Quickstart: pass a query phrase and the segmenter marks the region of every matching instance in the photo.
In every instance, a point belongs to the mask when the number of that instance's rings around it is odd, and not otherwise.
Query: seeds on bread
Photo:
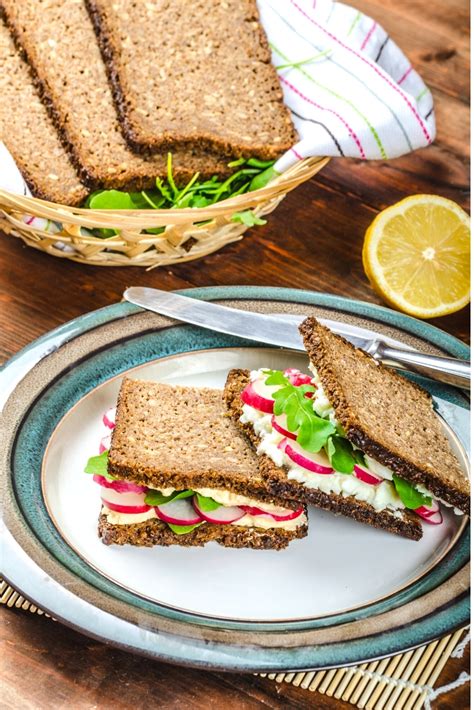
[[[166,177],[166,155],[159,155],[148,159],[134,154],[128,149],[120,129],[104,66],[90,19],[82,0],[50,0],[46,3],[35,0],[2,0],[2,7],[9,27],[16,41],[24,52],[43,101],[53,119],[82,181],[92,188],[105,188],[109,187],[139,190],[152,187],[156,177]],[[203,177],[228,175],[229,171],[226,162],[200,150],[191,149],[173,151],[174,176],[178,184],[185,182],[198,170]]]
[[[272,64],[268,43],[260,22],[255,0],[234,0],[225,3],[220,0],[197,0],[192,3],[182,0],[137,3],[132,0],[86,0],[96,30],[126,139],[134,149],[157,151],[176,144],[191,144],[214,150],[220,154],[274,159],[290,148],[296,137],[290,114],[284,103],[276,71]]]
[[[34,196],[51,201],[74,206],[83,202],[89,192],[80,181],[76,172],[36,91],[27,66],[15,46],[8,30],[0,18],[0,137],[13,157]]]
[[[422,528],[419,517],[410,511],[400,511],[397,516],[387,510],[377,512],[367,503],[354,498],[335,493],[328,494],[314,488],[305,487],[296,481],[288,479],[285,469],[278,466],[265,454],[261,454],[257,457],[261,460],[260,469],[266,480],[269,488],[276,496],[298,500],[311,504],[336,514],[341,514],[360,522],[365,523],[392,533],[396,533],[413,540],[419,540],[422,536]],[[229,372],[224,390],[224,398],[230,415],[256,451],[260,441],[259,436],[255,432],[251,424],[240,422],[242,411],[241,393],[250,381],[250,371],[242,369],[234,369]]]
[[[306,350],[321,379],[324,390],[349,440],[355,445],[400,476],[413,484],[423,484],[436,498],[447,502],[468,514],[470,509],[470,489],[469,482],[451,448],[450,444],[434,411],[431,397],[426,391],[392,370],[378,363],[371,357],[325,327],[312,317],[308,317],[300,326]]]

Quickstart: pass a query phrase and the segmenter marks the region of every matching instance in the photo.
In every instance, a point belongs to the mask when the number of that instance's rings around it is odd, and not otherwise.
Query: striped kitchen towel
[[[282,172],[299,159],[312,156],[336,156],[363,159],[390,159],[430,144],[436,135],[432,95],[407,58],[379,24],[353,7],[331,0],[257,0],[262,22],[272,49],[272,60],[277,69],[285,98],[300,137],[299,142],[276,163],[275,170]]]

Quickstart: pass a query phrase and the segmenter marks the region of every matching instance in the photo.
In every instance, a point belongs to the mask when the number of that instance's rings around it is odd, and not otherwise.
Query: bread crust
[[[470,486],[433,410],[431,397],[424,389],[389,368],[376,362],[373,358],[321,324],[314,317],[309,317],[301,324],[300,329],[308,355],[321,380],[326,394],[348,438],[353,444],[409,482],[423,485],[437,498],[445,501],[466,513],[470,514]],[[345,376],[372,382],[375,396],[362,402],[350,392],[351,382],[341,380]]]
[[[263,454],[258,456],[262,460],[261,469],[264,473],[270,490],[276,495],[290,498],[314,505],[338,515],[342,515],[387,531],[398,534],[410,539],[419,540],[422,536],[422,527],[418,516],[410,511],[402,511],[402,518],[398,517],[387,511],[376,512],[368,503],[334,493],[330,494],[304,486],[296,481],[288,480],[286,470],[277,466],[267,455]],[[256,450],[260,440],[250,423],[239,422],[242,410],[241,392],[250,381],[250,371],[242,369],[234,369],[229,372],[224,391],[224,398],[230,415],[251,443]]]
[[[184,546],[201,547],[210,542],[214,541],[223,546],[234,548],[247,548],[269,550],[280,550],[286,548],[292,540],[303,538],[307,535],[307,524],[303,524],[293,531],[284,530],[280,528],[266,530],[235,525],[220,525],[204,523],[189,533],[182,535],[177,535],[163,522],[156,518],[139,523],[135,523],[127,525],[115,525],[108,522],[106,515],[100,513],[98,528],[99,536],[104,544],[108,545],[115,544],[121,545],[128,544],[139,546],[151,547],[155,545],[165,546],[176,545]]]

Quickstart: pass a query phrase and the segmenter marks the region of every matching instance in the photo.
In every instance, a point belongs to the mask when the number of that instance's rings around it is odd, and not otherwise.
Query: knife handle
[[[376,339],[368,351],[374,358],[389,366],[405,369],[432,379],[464,389],[470,390],[470,362],[453,358],[400,349],[386,344]]]

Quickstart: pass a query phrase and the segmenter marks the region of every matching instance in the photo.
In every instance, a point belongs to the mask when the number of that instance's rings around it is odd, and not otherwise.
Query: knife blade
[[[236,336],[262,343],[301,351],[305,350],[298,326],[304,317],[298,318],[256,313],[219,305],[209,301],[203,301],[171,292],[145,287],[132,287],[125,290],[124,298],[135,305],[181,321],[219,332]],[[378,338],[370,339],[361,338],[350,332],[350,326],[331,322],[330,327],[334,332],[344,337],[355,346],[363,350],[376,359],[391,367],[410,370],[424,376],[467,389],[470,387],[470,374],[469,363],[453,358],[437,356],[420,352],[412,348],[404,349],[392,346]]]

